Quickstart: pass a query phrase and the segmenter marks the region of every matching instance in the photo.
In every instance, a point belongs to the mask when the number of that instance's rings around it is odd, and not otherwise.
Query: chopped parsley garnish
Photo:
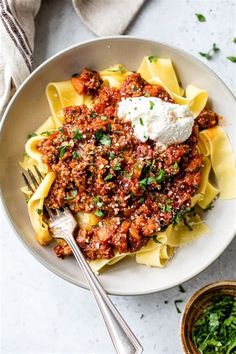
[[[53,133],[49,131],[43,131],[45,132],[40,133],[40,135],[44,135],[49,136]]]
[[[231,56],[227,57],[227,59],[234,63],[236,63],[236,56]]]
[[[177,313],[181,313],[181,311],[178,306],[178,304],[183,302],[183,300],[175,300],[174,302],[177,312]]]
[[[70,200],[74,199],[77,195],[78,191],[77,193],[77,190],[74,190],[70,192],[70,194],[69,192],[65,198],[65,200]]]
[[[155,105],[156,104],[152,101],[149,102],[150,106],[150,110],[154,110],[153,109]]]
[[[236,43],[236,37],[234,38],[233,39],[233,43]]]
[[[58,130],[60,132],[63,134],[64,132],[64,128],[63,127],[59,127]]]
[[[176,214],[174,218],[173,223],[176,224],[180,223],[181,219],[182,221],[183,215],[185,212],[184,208],[183,210],[181,210]]]
[[[67,145],[66,147],[65,145],[61,147],[59,153],[59,158],[62,158],[65,154],[67,150]]]
[[[80,140],[82,140],[83,136],[82,132],[81,132],[76,128],[75,127],[73,139]]]
[[[156,180],[159,184],[160,183],[164,180],[165,176],[165,172],[162,168],[159,172],[157,178],[156,176]]]
[[[155,243],[157,243],[162,244],[162,242],[161,242],[156,238],[159,236],[156,235],[154,236],[152,237],[154,238],[152,238]]]
[[[199,22],[206,22],[206,20],[205,16],[199,13],[195,13],[196,16]]]
[[[109,135],[105,134],[101,131],[99,131],[95,133],[95,136],[98,141],[103,145],[108,146],[110,146],[111,142],[111,137],[110,139]]]
[[[213,45],[211,49],[207,52],[199,52],[199,53],[203,58],[204,56],[207,60],[211,60],[214,54],[220,51],[221,50],[217,47],[216,43],[213,43]]]
[[[166,204],[165,209],[167,212],[171,212],[172,208],[172,206],[171,205],[167,205]]]
[[[184,293],[186,292],[182,285],[179,285],[179,292]]]
[[[152,176],[154,177],[147,177],[143,179],[140,181],[139,182],[140,187],[143,189],[144,189],[149,185],[150,185],[154,182],[156,181],[156,177]]]
[[[201,315],[196,321],[193,326],[192,333],[192,340],[195,345],[198,349],[200,353],[205,354],[215,353],[224,354],[232,354],[236,352],[236,300],[233,296],[227,295],[220,295],[213,298],[212,302],[203,310]]]
[[[35,133],[30,133],[27,135],[27,139],[29,139],[36,136],[38,135]]]
[[[121,165],[118,163],[117,163],[113,166],[113,170],[114,170],[116,171],[121,170]]]
[[[158,58],[157,56],[148,56],[148,59],[150,63],[156,63]]]
[[[93,118],[97,117],[97,113],[96,112],[92,112],[94,113],[91,113],[91,117]]]
[[[144,199],[146,198],[142,197],[138,199],[138,203],[141,204],[146,200]]]
[[[41,215],[43,211],[43,210],[38,208],[37,210],[36,208],[36,212],[39,214],[37,215]]]
[[[177,164],[176,160],[173,166],[173,167],[176,171],[179,167],[178,162]]]
[[[144,125],[144,123],[141,117],[140,119],[140,123],[143,127]]]
[[[81,157],[81,154],[76,151],[75,150],[72,154],[72,156],[75,160],[76,159]]]
[[[111,180],[114,176],[111,174],[107,174],[105,178],[104,177],[104,181],[106,181]]]
[[[111,152],[109,152],[109,157],[110,159],[114,159],[115,158],[115,154]]]
[[[104,212],[100,210],[97,210],[95,213],[95,215],[99,217],[103,217],[104,216]]]
[[[101,208],[103,206],[103,202],[101,200],[99,196],[95,196],[94,198],[93,196],[93,201],[94,205],[95,205],[99,208]]]
[[[138,91],[139,88],[135,85],[132,87],[132,91],[136,91],[134,92]]]
[[[107,116],[105,115],[101,115],[101,120],[105,121],[106,119],[107,121]]]

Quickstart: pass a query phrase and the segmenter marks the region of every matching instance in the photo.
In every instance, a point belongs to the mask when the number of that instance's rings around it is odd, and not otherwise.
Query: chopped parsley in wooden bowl
[[[209,354],[217,353],[222,354],[236,354],[236,281],[222,281],[205,286],[196,292],[186,304],[181,323],[181,336],[184,352],[190,354],[198,354],[196,353]]]

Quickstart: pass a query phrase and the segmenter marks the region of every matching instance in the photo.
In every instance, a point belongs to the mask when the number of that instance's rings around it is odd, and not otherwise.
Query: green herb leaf
[[[49,131],[43,131],[45,132],[40,133],[40,135],[44,135],[49,136],[53,133]]]
[[[95,112],[93,112],[93,114],[92,112],[90,116],[93,118],[97,117],[97,113]]]
[[[41,215],[43,211],[42,209],[37,208],[36,211],[38,214],[39,215]]]
[[[25,198],[25,202],[28,203],[30,199],[30,196],[26,195]]]
[[[234,63],[236,63],[236,56],[231,56],[227,57],[227,59]]]
[[[100,210],[97,210],[95,213],[95,215],[99,217],[103,217],[104,216],[104,212]]]
[[[77,159],[81,157],[81,154],[76,151],[73,151],[72,156],[74,159]]]
[[[165,209],[167,212],[171,212],[172,208],[172,206],[171,205],[167,205],[166,204]]]
[[[162,169],[161,169],[158,174],[156,178],[156,180],[159,184],[160,183],[164,180],[165,176],[165,171]]]
[[[59,153],[59,158],[62,158],[65,154],[67,150],[67,145],[66,147],[65,145],[61,147]]]
[[[212,55],[208,52],[207,53],[201,52],[198,53],[203,57],[204,57],[208,60],[211,60],[212,59]]]
[[[153,109],[155,105],[156,104],[152,101],[149,102],[150,106],[150,110],[154,110]]]
[[[176,161],[173,166],[173,167],[176,171],[179,167],[178,163]]]
[[[83,138],[83,133],[76,128],[75,127],[73,139],[80,140],[84,139]]]
[[[233,39],[233,43],[236,43],[236,37],[234,38]]]
[[[206,20],[205,16],[199,13],[195,13],[196,16],[199,22],[206,22]]]
[[[146,198],[142,197],[138,199],[138,203],[141,204],[146,200],[144,199]]]
[[[65,198],[65,200],[70,200],[74,199],[77,195],[78,194],[77,190],[72,190],[74,191],[69,192]]]
[[[150,63],[156,63],[158,58],[157,56],[148,56],[148,59]]]
[[[111,142],[111,140],[110,136],[105,134],[101,131],[99,131],[95,133],[95,136],[98,141],[103,145],[108,146],[110,146]]]
[[[107,121],[107,116],[105,115],[101,115],[101,120],[105,121],[106,119]]]
[[[152,183],[156,181],[156,177],[152,176],[154,177],[149,177],[145,178],[140,181],[139,182],[140,187],[143,189],[144,189],[148,186],[152,184]]]
[[[101,208],[103,206],[103,202],[101,200],[99,196],[95,196],[93,199],[93,201],[94,205],[95,205],[99,208]]]
[[[121,170],[121,165],[118,163],[114,165],[113,170],[117,171],[120,170]]]
[[[217,52],[221,50],[217,47],[216,43],[213,43],[213,48],[211,49],[215,52]]]
[[[109,157],[110,159],[114,159],[115,158],[115,154],[113,152],[109,152]]]
[[[183,300],[176,300],[174,301],[177,312],[177,313],[181,313],[181,311],[178,306],[178,304],[183,302]]]
[[[184,293],[186,292],[182,285],[179,285],[179,292]]]
[[[138,91],[139,88],[135,85],[133,85],[132,90],[132,91],[136,91],[134,92]]]
[[[141,117],[140,119],[140,123],[143,127],[144,125],[144,123]]]
[[[106,181],[111,180],[114,176],[111,174],[107,174],[105,178],[104,177],[104,181]]]

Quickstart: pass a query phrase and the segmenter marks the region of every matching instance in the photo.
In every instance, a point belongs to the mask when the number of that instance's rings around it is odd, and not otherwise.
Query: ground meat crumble
[[[63,127],[54,132],[39,143],[38,148],[43,155],[43,159],[57,175],[46,201],[47,205],[52,208],[59,208],[67,205],[74,214],[82,211],[96,214],[100,221],[89,230],[78,228],[75,237],[80,248],[88,259],[112,258],[115,252],[135,252],[145,245],[152,236],[180,218],[184,211],[190,207],[191,197],[195,194],[200,182],[201,174],[202,158],[197,149],[198,131],[216,125],[218,121],[217,114],[205,109],[196,120],[191,136],[188,140],[181,144],[172,145],[165,149],[161,148],[153,141],[141,142],[135,137],[130,123],[117,117],[117,103],[124,97],[153,96],[174,104],[173,98],[160,86],[150,85],[137,73],[130,74],[123,83],[120,89],[101,87],[101,79],[98,73],[85,68],[80,75],[72,79],[72,83],[78,92],[82,94],[90,94],[94,96],[95,104],[91,110],[84,105],[64,108],[64,115],[65,119]],[[70,253],[69,246],[60,244],[55,247],[55,251],[58,256],[64,256]]]

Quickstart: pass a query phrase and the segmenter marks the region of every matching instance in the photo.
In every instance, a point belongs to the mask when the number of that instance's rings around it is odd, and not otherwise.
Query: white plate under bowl
[[[18,162],[22,157],[27,134],[34,131],[49,115],[49,107],[45,95],[45,88],[48,82],[66,80],[74,73],[79,71],[85,66],[99,70],[116,63],[121,63],[131,70],[136,70],[142,58],[146,55],[154,55],[172,59],[183,87],[190,83],[205,89],[208,91],[212,107],[216,112],[225,117],[226,129],[235,153],[236,149],[236,137],[235,100],[231,92],[219,78],[210,69],[195,58],[183,51],[168,45],[152,41],[125,36],[98,39],[76,45],[59,53],[45,62],[32,73],[15,95],[8,108],[3,119],[0,138],[0,181],[2,198],[6,213],[17,234],[27,248],[39,261],[56,274],[69,281],[79,286],[86,287],[86,283],[74,259],[70,257],[64,260],[58,259],[52,251],[51,247],[42,247],[34,240],[34,233],[30,223],[24,198],[20,191],[23,182],[20,175],[20,169]],[[132,260],[123,261],[112,267],[100,276],[101,283],[109,293],[123,295],[147,294],[169,288],[189,279],[203,270],[215,260],[223,251],[233,238],[236,228],[236,200],[224,201],[218,200],[213,208],[206,216],[206,221],[210,228],[209,234],[204,236],[191,244],[180,248],[166,268],[162,269],[145,267],[137,264]]]

